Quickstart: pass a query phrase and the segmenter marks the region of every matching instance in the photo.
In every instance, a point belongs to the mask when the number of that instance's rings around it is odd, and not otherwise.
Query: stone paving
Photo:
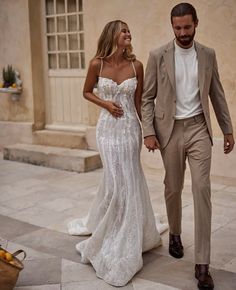
[[[117,289],[97,278],[93,269],[90,265],[80,264],[80,257],[75,250],[75,244],[85,238],[69,236],[66,231],[66,225],[69,220],[78,217],[83,217],[87,212],[96,192],[102,173],[101,169],[81,174],[10,161],[3,160],[0,154],[0,244],[11,252],[24,248],[28,256],[24,262],[25,268],[20,274],[15,290],[102,290]],[[187,171],[183,197],[183,231],[182,238],[185,249],[185,255],[183,259],[177,260],[168,255],[168,231],[163,234],[163,246],[153,250],[143,255],[144,263],[143,269],[137,273],[130,283],[121,289],[128,290],[197,290],[196,281],[193,275],[194,264],[193,257],[193,207],[190,178]],[[231,178],[212,176],[212,193],[213,209],[212,232],[212,258],[211,271],[216,285],[214,290],[236,290],[236,180]],[[163,170],[145,168],[146,175],[154,211],[159,213],[166,223],[166,213],[163,195]]]

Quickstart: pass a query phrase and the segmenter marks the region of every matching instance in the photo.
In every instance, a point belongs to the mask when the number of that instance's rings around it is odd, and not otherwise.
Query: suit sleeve
[[[213,52],[213,69],[211,82],[210,89],[209,93],[210,97],[216,117],[223,134],[231,134],[233,133],[233,129],[229,111],[224,92],[220,79],[218,71],[218,67],[215,52]]]
[[[142,115],[142,119],[143,135],[144,137],[152,135],[156,135],[154,125],[153,126],[154,121],[155,101],[156,96],[157,92],[157,72],[156,59],[152,53],[150,53],[146,68],[145,75],[144,86],[142,98],[142,104],[141,109]]]

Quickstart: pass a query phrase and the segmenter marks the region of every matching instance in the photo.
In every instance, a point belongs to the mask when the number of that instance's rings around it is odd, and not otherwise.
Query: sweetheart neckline
[[[129,80],[136,79],[137,81],[137,79],[136,75],[135,77],[128,78],[123,81],[122,82],[118,84],[117,82],[110,78],[99,76],[99,80],[101,78],[109,80],[116,84],[118,86],[119,86],[125,82]]]

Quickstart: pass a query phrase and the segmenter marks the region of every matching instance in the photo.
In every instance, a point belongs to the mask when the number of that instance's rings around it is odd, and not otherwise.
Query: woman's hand
[[[105,107],[113,116],[117,118],[122,117],[124,112],[123,111],[122,107],[117,103],[112,101],[106,101],[106,105]]]

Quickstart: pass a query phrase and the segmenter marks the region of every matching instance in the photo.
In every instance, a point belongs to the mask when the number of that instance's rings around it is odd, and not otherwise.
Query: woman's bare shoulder
[[[93,68],[100,68],[101,64],[101,59],[99,58],[94,58],[90,60],[90,66]]]
[[[144,70],[143,69],[143,65],[142,62],[136,59],[135,59],[133,63],[134,63],[135,68],[137,72],[140,71]]]

